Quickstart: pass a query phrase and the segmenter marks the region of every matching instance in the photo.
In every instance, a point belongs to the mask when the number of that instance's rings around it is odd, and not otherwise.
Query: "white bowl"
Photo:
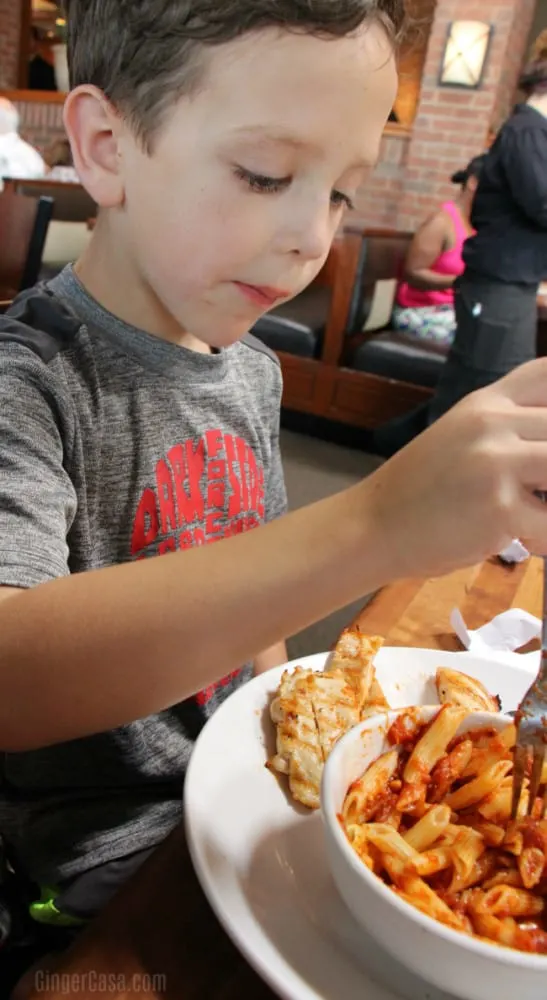
[[[532,955],[486,942],[451,929],[419,911],[396,894],[362,862],[348,841],[339,819],[345,797],[350,784],[364,773],[369,764],[389,748],[385,735],[393,721],[404,710],[398,709],[370,718],[347,733],[334,748],[325,766],[321,792],[321,800],[329,864],[338,890],[357,922],[397,959],[428,982],[464,1000],[547,1000],[547,956]],[[476,713],[466,718],[458,732],[489,726],[501,729],[511,721],[506,715]],[[417,718],[428,722],[439,710],[438,706],[413,709]]]

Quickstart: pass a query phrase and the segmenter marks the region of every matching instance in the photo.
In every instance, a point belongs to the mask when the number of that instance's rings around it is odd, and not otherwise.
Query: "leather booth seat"
[[[356,278],[350,304],[346,335],[351,339],[343,361],[351,369],[382,378],[391,384],[399,382],[429,390],[435,390],[448,350],[437,344],[419,340],[392,327],[392,316],[398,284],[404,272],[406,258],[413,238],[413,233],[382,230],[369,230],[364,232],[356,270]]]
[[[387,378],[434,389],[440,376],[448,349],[435,344],[421,342],[393,330],[386,330],[375,335],[358,346],[352,356],[350,364],[351,368]]]
[[[329,312],[331,297],[331,288],[313,285],[294,299],[277,307],[262,317],[252,329],[253,334],[274,351],[309,358],[318,358],[320,354]]]

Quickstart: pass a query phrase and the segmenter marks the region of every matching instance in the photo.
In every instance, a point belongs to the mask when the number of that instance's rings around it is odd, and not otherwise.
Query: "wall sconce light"
[[[440,75],[440,85],[470,89],[478,89],[482,82],[489,48],[493,32],[493,25],[478,21],[462,21],[454,21],[449,25]]]

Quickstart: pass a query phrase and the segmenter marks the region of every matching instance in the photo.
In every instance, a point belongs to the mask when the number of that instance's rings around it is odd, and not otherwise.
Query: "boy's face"
[[[302,291],[320,271],[344,212],[376,160],[383,128],[395,97],[397,81],[392,49],[381,26],[372,23],[352,37],[326,40],[270,29],[257,32],[209,51],[204,87],[193,97],[180,99],[155,138],[151,155],[144,152],[126,125],[120,127],[116,145],[123,209],[110,214],[109,230],[130,263],[134,276],[158,311],[212,347],[227,346],[241,337],[265,311]]]

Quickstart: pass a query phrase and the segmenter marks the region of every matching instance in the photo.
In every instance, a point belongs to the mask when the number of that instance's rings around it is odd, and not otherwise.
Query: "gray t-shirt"
[[[279,449],[279,418],[282,382],[278,359],[251,336],[216,354],[199,354],[158,339],[115,318],[90,297],[69,268],[48,284],[23,294],[0,322],[0,584],[25,588],[68,575],[210,542],[251,528],[285,513],[286,499]],[[47,886],[101,863],[159,843],[180,819],[183,776],[193,744],[205,721],[224,698],[250,676],[248,666],[186,702],[113,731],[32,752],[1,755],[0,830],[31,877]],[[210,594],[211,621],[214,628],[214,593]],[[184,648],[179,661],[184,671]]]

